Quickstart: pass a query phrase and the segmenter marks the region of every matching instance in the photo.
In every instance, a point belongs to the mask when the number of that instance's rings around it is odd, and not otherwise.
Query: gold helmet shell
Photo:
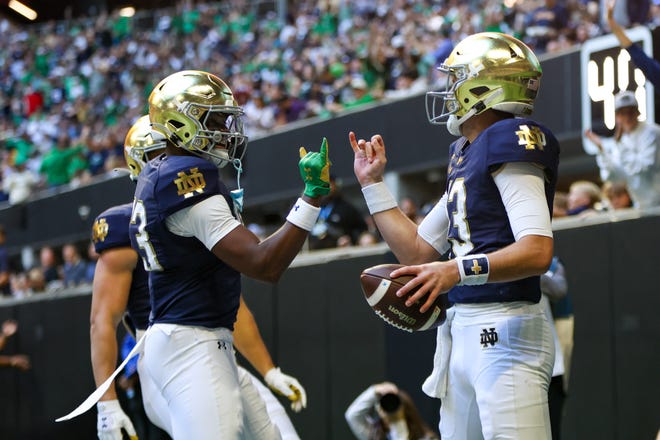
[[[149,160],[148,153],[159,150],[163,150],[166,146],[165,137],[160,133],[152,129],[148,115],[144,115],[137,120],[129,130],[124,141],[124,156],[129,169],[131,179],[136,180],[139,173]]]
[[[426,102],[429,121],[435,124],[444,124],[452,114],[462,123],[470,117],[491,108],[519,116],[527,116],[532,113],[542,74],[541,66],[536,56],[529,47],[519,40],[509,35],[495,32],[484,32],[470,36],[459,42],[439,69],[447,75],[447,85],[444,91],[428,92]]]
[[[219,167],[241,159],[245,151],[247,141],[242,122],[243,110],[237,103],[230,88],[222,79],[208,72],[189,70],[175,73],[162,80],[153,90],[149,98],[149,116],[153,127],[160,132],[175,146],[186,150],[213,162]]]

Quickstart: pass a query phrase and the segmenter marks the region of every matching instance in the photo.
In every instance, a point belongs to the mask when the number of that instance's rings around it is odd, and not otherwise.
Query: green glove
[[[300,147],[299,151],[300,155],[299,167],[302,179],[305,184],[305,188],[304,195],[315,198],[316,197],[327,195],[330,190],[330,175],[329,170],[331,163],[328,157],[328,151],[327,140],[324,136],[322,144],[318,153],[314,152],[307,152],[304,147]]]

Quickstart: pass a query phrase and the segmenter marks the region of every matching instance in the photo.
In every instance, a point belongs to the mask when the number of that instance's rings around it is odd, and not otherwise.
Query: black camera
[[[380,397],[379,404],[383,411],[387,413],[393,413],[399,410],[401,404],[401,400],[397,393],[387,393]]]

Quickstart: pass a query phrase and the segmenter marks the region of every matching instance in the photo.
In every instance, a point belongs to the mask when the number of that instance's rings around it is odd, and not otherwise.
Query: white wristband
[[[311,231],[317,220],[321,209],[310,204],[299,198],[287,216],[286,220],[304,230]]]
[[[386,182],[380,182],[363,187],[362,191],[370,213],[373,214],[391,209],[398,206],[397,202],[385,183]]]
[[[457,257],[456,260],[461,279],[458,285],[479,285],[487,283],[489,274],[489,262],[488,257],[484,254],[477,254],[475,255],[469,255],[461,257]]]

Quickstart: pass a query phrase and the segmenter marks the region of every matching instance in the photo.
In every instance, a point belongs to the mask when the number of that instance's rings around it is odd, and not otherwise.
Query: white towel
[[[422,386],[422,391],[430,397],[439,398],[443,398],[446,394],[448,378],[448,372],[450,356],[452,346],[451,329],[451,325],[454,315],[454,307],[447,309],[446,316],[446,320],[437,330],[436,348],[434,356],[434,365],[432,373],[425,381]]]
[[[55,420],[57,422],[69,420],[74,418],[84,413],[93,407],[105,393],[111,385],[116,377],[123,369],[130,359],[140,350],[145,338],[142,336],[124,360],[104,383],[99,386],[91,395],[75,409],[68,414]]]

